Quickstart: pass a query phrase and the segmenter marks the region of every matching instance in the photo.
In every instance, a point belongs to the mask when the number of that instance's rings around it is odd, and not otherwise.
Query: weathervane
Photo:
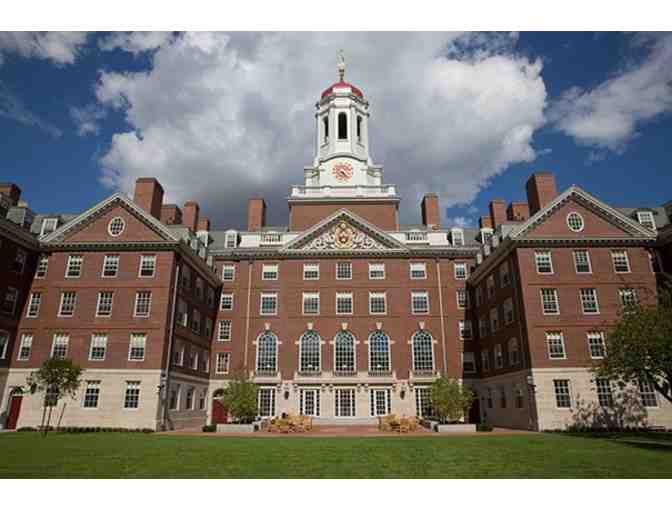
[[[338,53],[338,61],[337,66],[339,74],[340,80],[341,81],[343,81],[345,70],[345,60],[342,48]]]

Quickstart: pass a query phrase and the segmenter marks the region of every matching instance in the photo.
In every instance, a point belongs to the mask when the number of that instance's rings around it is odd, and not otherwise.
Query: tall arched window
[[[277,372],[277,336],[268,331],[260,335],[257,340],[257,357],[256,370],[259,372],[264,372],[273,373]]]
[[[345,140],[348,138],[347,131],[348,133],[347,118],[347,114],[343,112],[338,114],[338,136],[339,140]]]
[[[413,371],[431,371],[434,369],[433,348],[433,342],[432,337],[427,331],[421,330],[415,333],[412,338],[413,358]]]
[[[323,140],[325,144],[328,141],[329,137],[329,125],[328,116],[324,116],[322,120],[323,122]]]
[[[313,331],[308,331],[300,337],[300,366],[299,370],[302,372],[320,372],[320,362],[321,340],[318,334]]]
[[[353,334],[348,331],[339,331],[334,339],[335,353],[335,361],[334,368],[336,372],[342,373],[353,372],[356,370],[355,353],[355,338]]]
[[[374,331],[369,337],[369,371],[374,372],[386,372],[390,371],[390,343],[389,338],[383,331]]]

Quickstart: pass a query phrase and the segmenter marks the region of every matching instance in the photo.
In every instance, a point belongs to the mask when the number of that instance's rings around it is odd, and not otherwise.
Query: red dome
[[[325,90],[321,95],[322,98],[324,98],[332,94],[333,94],[333,89],[337,87],[350,87],[352,91],[352,94],[363,98],[363,94],[361,90],[355,86],[342,80],[336,83],[335,83]]]

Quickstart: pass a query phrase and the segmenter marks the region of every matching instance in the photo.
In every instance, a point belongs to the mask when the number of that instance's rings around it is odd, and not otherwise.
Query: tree
[[[606,340],[606,356],[596,371],[598,376],[620,380],[627,383],[636,383],[640,381],[648,381],[659,394],[672,403],[672,298],[669,292],[662,291],[657,303],[647,305],[643,304],[635,304],[626,307]]]
[[[27,379],[27,383],[31,394],[40,393],[44,393],[44,410],[48,409],[48,414],[46,427],[44,427],[44,411],[42,419],[42,426],[45,436],[49,429],[51,418],[53,408],[57,406],[60,399],[67,396],[74,397],[81,384],[82,368],[76,365],[69,359],[60,359],[50,358],[42,365],[40,369],[30,374]]]
[[[252,423],[257,415],[257,394],[258,390],[257,385],[249,380],[245,372],[241,370],[229,383],[227,387],[223,389],[223,394],[221,398],[222,405],[231,413],[235,421],[242,423]]]
[[[431,385],[431,400],[433,413],[442,423],[457,422],[468,412],[471,405],[475,398],[475,394],[468,388],[465,387],[456,380],[442,376]]]

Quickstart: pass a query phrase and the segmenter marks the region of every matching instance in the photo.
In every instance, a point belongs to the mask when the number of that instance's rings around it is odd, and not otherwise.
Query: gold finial
[[[342,48],[338,53],[338,61],[337,66],[339,74],[340,81],[343,81],[345,70],[345,60]]]

